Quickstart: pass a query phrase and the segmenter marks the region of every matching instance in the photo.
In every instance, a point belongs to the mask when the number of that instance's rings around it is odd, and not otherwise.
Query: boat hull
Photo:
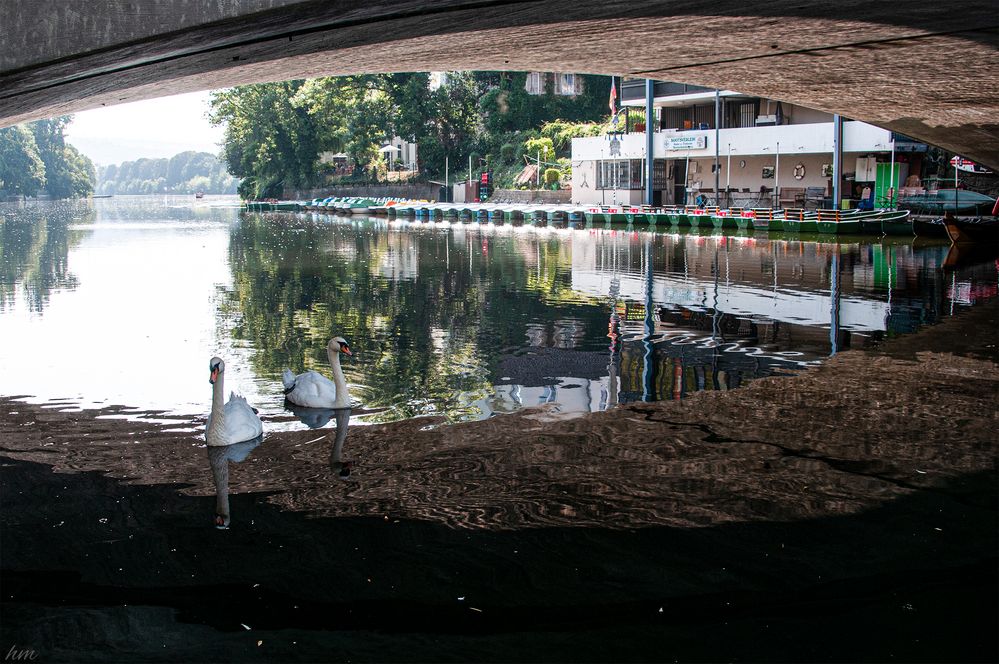
[[[726,216],[712,215],[711,220],[712,226],[716,229],[733,229],[740,228],[737,218],[732,216]],[[748,228],[748,224],[747,226],[741,226],[741,228]]]
[[[826,234],[857,234],[861,233],[863,228],[861,220],[853,220],[845,221],[841,220],[839,221],[819,221],[815,222],[818,232]]]
[[[952,217],[945,217],[943,222],[951,242],[958,244],[985,243],[994,243],[999,242],[999,221],[987,221],[983,220],[977,221],[963,220]]]

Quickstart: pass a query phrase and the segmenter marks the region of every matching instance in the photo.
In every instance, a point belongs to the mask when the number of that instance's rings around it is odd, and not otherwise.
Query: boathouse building
[[[657,81],[654,85],[653,204],[693,204],[700,195],[707,203],[729,206],[833,207],[833,168],[834,120],[831,114],[795,105],[730,91]],[[643,204],[646,176],[646,136],[643,118],[632,110],[645,110],[645,80],[626,80],[622,85],[622,111],[618,116],[620,131],[599,137],[572,139],[572,201],[579,204]],[[863,122],[846,120],[842,124],[843,177],[840,206],[855,206],[866,188],[874,205],[902,186],[919,188],[918,175],[926,145]]]

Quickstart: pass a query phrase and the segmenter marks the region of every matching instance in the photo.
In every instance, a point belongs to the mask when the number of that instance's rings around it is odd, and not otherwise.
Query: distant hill
[[[206,152],[186,151],[169,158],[150,159],[146,158],[98,168],[96,193],[105,195],[178,193],[183,194],[202,192],[209,194],[235,194],[239,181],[228,174],[225,166],[216,156]]]

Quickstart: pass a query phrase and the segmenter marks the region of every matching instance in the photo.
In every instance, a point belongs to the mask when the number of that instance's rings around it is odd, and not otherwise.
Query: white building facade
[[[654,176],[654,204],[691,204],[702,194],[708,203],[730,206],[832,207],[834,129],[833,116],[819,111],[725,91],[716,91],[675,84],[657,84],[653,142]],[[572,139],[572,200],[579,204],[641,204],[645,201],[646,163],[646,136],[643,124],[629,132],[625,126],[625,111],[620,114],[622,133],[599,137]],[[893,132],[858,121],[844,121],[842,139],[843,175],[842,199],[848,199],[864,186],[885,188],[905,182],[919,144],[906,142],[906,154],[894,155]],[[624,95],[625,106],[644,106],[644,80],[640,100]]]

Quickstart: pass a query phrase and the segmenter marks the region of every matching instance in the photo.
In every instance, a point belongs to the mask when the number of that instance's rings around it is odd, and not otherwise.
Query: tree
[[[241,86],[212,93],[210,119],[214,125],[225,124],[223,157],[231,174],[246,179],[241,186],[241,192],[252,186],[252,197],[280,196],[284,186],[305,187],[313,185],[319,149],[317,139],[319,133],[316,120],[303,104],[291,103],[304,84],[303,80]]]
[[[187,151],[175,155],[169,159],[140,159],[102,168],[99,174],[98,189],[103,194],[131,194],[194,193],[200,190],[206,193],[221,194],[236,193],[236,183],[216,156],[206,152]]]
[[[45,167],[46,190],[53,198],[70,198],[90,195],[93,191],[95,180],[95,170],[91,160],[71,146],[65,144],[64,131],[71,121],[73,116],[60,116],[53,118],[32,122],[28,126],[33,133],[40,157]]]
[[[0,129],[0,187],[14,194],[24,196],[34,196],[45,184],[45,165],[41,158],[32,132],[25,125],[18,125]]]

